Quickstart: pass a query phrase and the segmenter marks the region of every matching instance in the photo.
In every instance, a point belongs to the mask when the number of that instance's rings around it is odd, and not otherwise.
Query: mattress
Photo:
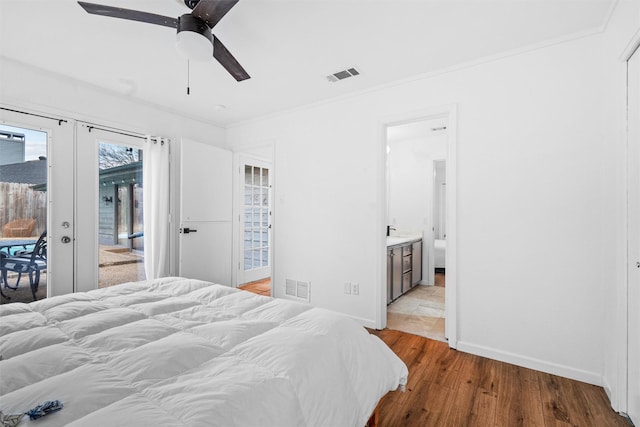
[[[58,400],[64,405],[61,410],[34,421],[25,416],[19,425],[124,426],[349,426],[363,427],[383,395],[406,384],[408,372],[405,364],[379,339],[349,317],[305,304],[262,296],[203,281],[173,277],[125,284],[93,291],[58,296],[27,304],[17,303],[0,306],[0,409],[4,414],[22,413],[46,401]]]

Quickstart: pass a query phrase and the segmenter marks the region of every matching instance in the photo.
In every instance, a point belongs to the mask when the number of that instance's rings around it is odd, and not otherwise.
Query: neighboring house
[[[7,164],[0,164],[0,182],[29,184],[41,187],[43,184],[46,191],[47,175],[47,158],[42,156],[37,160]]]
[[[99,244],[123,246],[138,250],[143,250],[143,237],[129,238],[131,234],[143,231],[142,186],[142,160],[125,165],[100,170],[99,175]]]

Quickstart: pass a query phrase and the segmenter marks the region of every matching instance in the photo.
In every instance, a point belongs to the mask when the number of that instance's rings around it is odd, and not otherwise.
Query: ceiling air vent
[[[339,71],[334,73],[327,76],[326,77],[327,80],[331,82],[336,82],[340,80],[344,80],[344,79],[359,75],[361,73],[355,68],[350,68],[348,69]]]

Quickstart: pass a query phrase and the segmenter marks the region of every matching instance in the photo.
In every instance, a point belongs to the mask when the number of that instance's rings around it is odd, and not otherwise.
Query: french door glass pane
[[[101,142],[98,151],[99,179],[99,250],[98,286],[104,287],[127,282],[145,279],[144,264],[143,178],[142,174],[143,156],[140,148]]]
[[[249,250],[245,250],[244,253],[244,268],[245,270],[249,270],[252,268],[251,259],[251,251]]]
[[[4,125],[0,125],[0,254],[8,258],[33,251],[38,238],[46,231],[48,212],[47,190],[48,186],[47,159],[47,132]],[[29,281],[29,274],[20,274],[8,268],[6,285],[0,281],[2,288],[0,303],[32,302],[34,298]],[[33,271],[33,277],[38,283],[35,299],[47,298],[47,268],[43,267],[39,273]],[[46,261],[46,245],[38,256]]]
[[[246,205],[250,205],[251,203],[252,198],[251,189],[253,187],[249,186],[245,186],[244,200],[244,204]]]
[[[244,218],[243,222],[244,230],[244,270],[247,271],[261,268],[269,266],[268,249],[270,244],[269,239],[269,169],[256,166],[245,165],[244,190]]]

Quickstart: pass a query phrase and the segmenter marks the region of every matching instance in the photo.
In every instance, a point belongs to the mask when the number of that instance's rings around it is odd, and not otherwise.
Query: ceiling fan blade
[[[215,26],[239,0],[200,0],[193,10],[192,15],[204,21],[211,29]]]
[[[173,28],[177,28],[177,19],[151,13],[128,9],[78,1],[78,4],[85,9],[88,13],[92,14],[105,16],[160,25]]]
[[[248,74],[228,50],[214,34],[213,39],[213,56],[237,81],[241,81],[251,78]]]

